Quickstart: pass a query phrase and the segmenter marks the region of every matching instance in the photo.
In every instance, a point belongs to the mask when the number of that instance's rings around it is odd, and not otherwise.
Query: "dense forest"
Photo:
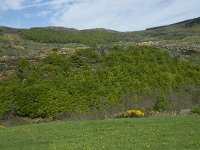
[[[154,47],[144,46],[131,46],[127,47],[119,46],[115,46],[103,51],[99,51],[92,49],[77,50],[75,54],[67,55],[59,55],[55,53],[49,55],[40,61],[34,63],[30,62],[26,59],[21,59],[18,63],[16,72],[11,78],[1,82],[0,87],[0,117],[21,116],[34,118],[39,117],[58,118],[62,113],[89,112],[93,110],[113,112],[113,113],[130,108],[137,108],[148,111],[155,110],[159,111],[178,110],[191,107],[199,103],[200,89],[200,67],[189,62],[178,59],[172,56],[165,51]],[[68,40],[67,36],[57,36],[65,41]],[[48,40],[44,31],[44,39]],[[37,38],[37,35],[29,38]]]
[[[120,33],[113,31],[111,31],[103,29],[83,30],[82,31],[76,30],[66,30],[58,28],[52,29],[54,28],[33,28],[29,30],[24,30],[20,32],[20,34],[23,38],[36,41],[38,42],[51,43],[78,43],[85,44],[91,46],[95,46],[100,43],[106,43],[115,42],[120,40],[120,37],[117,35]]]

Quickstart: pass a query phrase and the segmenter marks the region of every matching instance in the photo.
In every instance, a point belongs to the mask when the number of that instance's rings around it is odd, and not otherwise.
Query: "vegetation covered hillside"
[[[84,44],[90,46],[95,46],[100,43],[105,43],[116,42],[120,40],[120,39],[117,32],[109,30],[101,29],[81,30],[82,31],[76,30],[70,30],[59,28],[33,28],[31,29],[22,31],[20,34],[23,38],[40,42],[49,43],[79,43]]]
[[[19,116],[35,118],[37,117],[50,118],[58,118],[62,116],[68,117],[73,114],[87,112],[99,112],[101,118],[111,116],[115,113],[132,108],[137,108],[149,111],[153,110],[160,111],[174,110],[178,111],[185,108],[189,108],[200,103],[200,29],[199,18],[198,18],[171,25],[149,29],[144,31],[132,32],[119,32],[110,30],[102,29],[78,30],[59,27],[52,27],[25,29],[15,29],[7,27],[0,27],[0,117],[5,118]]]
[[[200,35],[200,28],[199,17],[194,19],[188,20],[178,23],[170,25],[147,29],[148,30],[133,32],[119,32],[111,30],[105,29],[98,29],[79,30],[67,28],[59,27],[46,27],[42,28],[20,29],[15,29],[7,27],[0,27],[0,50],[4,53],[0,53],[1,55],[16,56],[23,56],[27,56],[27,53],[31,54],[35,54],[32,49],[36,49],[40,48],[40,50],[46,50],[46,48],[49,44],[59,48],[64,46],[61,44],[69,44],[73,43],[80,44],[91,47],[96,47],[101,49],[113,44],[138,45],[136,44],[147,45],[153,45],[160,48],[163,48],[170,52],[176,56],[177,54],[180,56],[185,55],[189,55],[200,52],[200,47],[199,43]],[[20,46],[25,49],[26,53],[21,49],[16,50],[14,46]],[[40,45],[36,47],[32,44]],[[42,42],[43,46],[40,46]],[[56,43],[59,46],[55,46]]]
[[[130,39],[132,36],[132,40],[144,41],[149,40],[155,41],[166,40],[179,40],[190,37],[194,37],[199,36],[200,30],[200,18],[196,18],[194,19],[188,20],[170,25],[158,27],[146,29],[145,31],[132,32],[128,32],[127,35],[130,35]]]
[[[114,47],[102,54],[92,49],[79,50],[74,55],[62,56],[55,53],[50,55],[36,63],[31,63],[24,58],[18,63],[16,74],[10,79],[1,83],[0,90],[0,112],[1,116],[8,116],[41,117],[49,117],[56,118],[64,113],[87,112],[94,110],[102,112],[102,114],[111,113],[131,107],[136,107],[145,110],[153,110],[164,111],[173,109],[176,110],[190,107],[199,103],[200,79],[200,67],[192,65],[190,62],[181,61],[158,49],[153,47],[141,46],[136,46],[127,48],[121,47]]]

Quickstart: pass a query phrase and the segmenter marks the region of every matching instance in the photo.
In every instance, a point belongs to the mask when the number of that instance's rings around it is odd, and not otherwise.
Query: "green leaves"
[[[169,101],[164,97],[164,95],[159,93],[159,94],[156,99],[156,102],[153,108],[155,110],[160,112],[164,111],[168,111],[171,107],[171,105]]]
[[[12,80],[7,84],[7,88],[1,84],[0,88],[1,92],[0,93],[0,114],[3,115],[7,113],[13,108],[17,110],[17,115],[21,116],[36,117],[49,117],[56,118],[61,112],[75,112],[88,111],[91,109],[97,109],[106,108],[115,104],[119,103],[120,98],[131,93],[135,95],[135,99],[137,99],[137,95],[148,95],[156,99],[149,99],[153,104],[155,110],[164,111],[171,109],[171,103],[167,100],[165,95],[172,92],[177,93],[184,86],[196,85],[197,89],[200,85],[200,67],[191,65],[189,62],[178,61],[174,58],[156,48],[144,46],[140,46],[138,47],[127,47],[129,48],[117,47],[111,48],[108,52],[102,55],[97,51],[90,49],[80,50],[70,56],[66,57],[55,54],[51,54],[39,62],[37,63],[31,64],[26,60],[22,60],[19,64],[17,69],[16,80]],[[11,107],[11,101],[15,104],[18,104]],[[159,91],[155,94],[153,91]]]
[[[45,28],[36,28],[32,29],[21,31],[20,35],[24,38],[27,39],[36,41],[40,42],[49,43],[79,43],[91,46],[93,47],[100,43],[106,44],[105,43],[115,42],[120,40],[118,33],[113,32],[109,32],[102,30],[93,30],[75,31],[71,31],[63,30],[65,31],[60,30],[56,30]]]

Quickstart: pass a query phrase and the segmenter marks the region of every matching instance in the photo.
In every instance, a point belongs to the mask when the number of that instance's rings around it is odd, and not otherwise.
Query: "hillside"
[[[92,49],[78,50],[76,54],[64,56],[56,54],[51,54],[38,62],[32,63],[23,58],[17,65],[15,76],[7,79],[1,85],[1,109],[0,113],[3,115],[15,115],[27,117],[47,117],[56,118],[60,116],[65,112],[69,114],[79,112],[88,112],[96,110],[103,111],[102,115],[112,115],[118,111],[122,111],[131,107],[138,107],[147,110],[155,109],[161,111],[173,109],[183,109],[199,103],[199,99],[200,71],[200,67],[192,65],[190,62],[181,61],[158,49],[153,47],[139,46],[125,48],[121,47],[114,47],[102,54]],[[144,98],[149,100],[147,103],[143,101]],[[183,96],[186,96],[183,103],[182,104]],[[112,113],[107,113],[113,109]],[[170,97],[174,97],[173,101]],[[179,94],[183,92],[183,95]]]
[[[164,28],[180,27],[185,28],[191,28],[195,26],[199,26],[200,24],[200,18],[195,18],[193,19],[187,20],[173,24],[169,25],[161,26],[160,27],[148,28],[147,30],[159,29]]]
[[[195,53],[199,53],[200,51],[200,47],[199,43],[200,43],[199,39],[200,33],[200,18],[194,18],[196,19],[189,20],[174,24],[166,26],[159,27],[147,29],[146,31],[132,32],[128,33],[129,37],[128,35],[129,40],[134,41],[140,42],[144,42],[153,41],[149,43],[152,45],[155,45],[161,48],[164,48],[174,54],[181,54],[185,55]]]
[[[6,34],[4,35],[9,34],[9,36],[18,36],[18,40],[16,42],[31,40],[41,43],[59,43],[63,44],[76,43],[83,44],[89,46],[95,47],[100,44],[110,44],[118,42],[123,42],[138,43],[147,42],[151,41],[154,45],[162,46],[166,46],[172,45],[171,49],[179,51],[187,45],[188,48],[183,50],[187,51],[192,51],[199,52],[199,43],[200,27],[199,18],[188,20],[174,24],[160,27],[150,28],[144,31],[130,32],[119,32],[111,30],[105,29],[96,29],[80,30],[68,28],[60,27],[51,27],[53,26],[39,28],[41,27],[26,29],[15,29],[7,27],[0,27],[1,41],[5,43],[7,39],[8,41],[12,40],[2,35]],[[173,44],[178,46],[173,49]]]
[[[148,111],[179,111],[183,109],[191,108],[200,103],[200,34],[199,18],[198,18],[171,25],[149,29],[144,31],[134,32],[120,32],[104,29],[98,29],[80,30],[57,27],[34,28],[28,29],[15,29],[7,27],[0,27],[0,60],[1,64],[0,69],[0,117],[5,118],[18,116],[34,118],[40,117],[45,118],[60,118],[79,113],[86,113],[99,114],[98,118],[112,117],[115,113],[132,108],[136,108]]]

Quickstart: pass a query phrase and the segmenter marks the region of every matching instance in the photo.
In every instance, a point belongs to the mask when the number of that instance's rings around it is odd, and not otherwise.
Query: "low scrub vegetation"
[[[121,112],[115,115],[115,118],[139,118],[144,117],[144,112],[143,112],[140,110],[129,110],[125,112]]]
[[[0,124],[0,129],[5,128],[5,126],[1,125]]]
[[[198,106],[194,106],[191,111],[193,113],[195,113],[200,115],[200,105],[196,105]]]

